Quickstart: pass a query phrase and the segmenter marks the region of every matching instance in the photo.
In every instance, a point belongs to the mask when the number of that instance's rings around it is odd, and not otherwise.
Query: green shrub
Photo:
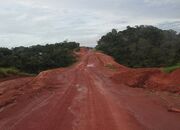
[[[162,68],[162,71],[166,73],[170,73],[176,70],[176,69],[180,69],[180,63],[174,66],[166,67]]]
[[[18,69],[12,68],[0,68],[0,75],[1,77],[5,77],[11,75],[16,75],[20,74],[20,71]]]
[[[110,32],[103,36],[101,38],[98,42],[96,49],[101,51],[107,54],[112,56],[118,63],[131,67],[158,67],[171,66],[180,63],[180,33],[178,33],[172,30],[162,30],[152,26],[148,26],[140,25],[142,26],[138,26],[132,27],[128,26],[127,29],[126,29],[122,31],[118,31],[114,29]]]
[[[44,70],[61,67],[66,67],[72,64],[76,61],[76,58],[74,54],[73,56],[73,53],[75,49],[78,50],[79,48],[79,43],[73,42],[66,42],[65,40],[65,42],[53,44],[39,45],[32,46],[28,47],[16,47],[11,49],[5,48],[0,48],[0,67],[5,68],[11,68],[11,67],[19,69],[20,71],[33,74],[36,73],[36,74]],[[16,71],[12,70],[8,70],[13,73],[13,72],[16,73]],[[2,70],[2,74],[3,72],[6,76],[6,71]]]

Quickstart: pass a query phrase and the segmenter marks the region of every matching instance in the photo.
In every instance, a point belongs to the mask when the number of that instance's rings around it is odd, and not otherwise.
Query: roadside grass
[[[115,71],[117,68],[113,65],[109,63],[110,64],[106,64],[105,67],[109,68],[111,70]]]
[[[176,65],[162,68],[162,71],[166,73],[170,73],[176,70],[176,69],[180,69],[180,63],[179,63]]]
[[[33,76],[33,74],[30,74],[22,72],[19,70],[15,68],[4,68],[0,67],[0,77],[2,78],[15,75],[16,76]]]

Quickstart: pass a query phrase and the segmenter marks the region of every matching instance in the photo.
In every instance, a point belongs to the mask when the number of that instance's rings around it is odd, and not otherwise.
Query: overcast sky
[[[30,45],[50,43],[59,42],[66,40],[71,41],[76,41],[82,43],[81,45],[88,46],[95,46],[98,39],[113,28],[120,30],[125,29],[128,25],[132,26],[137,25],[153,25],[159,27],[163,29],[173,29],[180,32],[180,0],[0,0],[0,47],[30,46]]]

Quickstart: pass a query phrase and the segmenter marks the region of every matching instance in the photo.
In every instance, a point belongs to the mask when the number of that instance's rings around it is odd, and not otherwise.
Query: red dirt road
[[[46,71],[41,73],[36,77],[27,82],[24,89],[27,91],[27,94],[22,95],[10,106],[4,108],[0,112],[0,130],[180,130],[180,113],[168,112],[168,103],[161,97],[139,88],[131,88],[119,83],[113,82],[110,77],[117,71],[125,71],[129,68],[120,65],[113,61],[112,58],[101,53],[90,51],[85,52],[81,54],[81,58],[79,62],[71,67],[63,69],[58,69]],[[176,103],[180,103],[179,95],[176,98]],[[0,87],[10,83],[6,81],[7,83],[0,84]]]

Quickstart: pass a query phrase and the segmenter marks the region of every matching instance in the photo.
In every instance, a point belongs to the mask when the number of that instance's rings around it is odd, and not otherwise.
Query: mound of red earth
[[[30,89],[29,87],[28,89],[28,84],[33,78],[31,77],[27,77],[25,78],[21,78],[10,80],[2,81],[0,84],[0,108],[3,107],[7,106],[7,105],[11,104],[16,101],[16,98],[19,97],[19,96],[24,94],[29,89]]]
[[[180,95],[180,69],[177,70],[169,74],[162,72],[160,69],[156,68],[145,68],[141,69],[128,69],[127,71],[123,72],[118,72],[111,77],[114,81],[118,83],[125,84],[128,86],[133,87],[145,88],[153,90],[162,91],[167,91],[175,93],[179,93]]]
[[[60,69],[55,69],[44,71],[40,73],[35,77],[15,77],[13,80],[10,76],[10,78],[2,79],[2,81],[0,81],[0,112],[3,107],[3,109],[8,106],[14,104],[20,99],[20,100],[25,97],[32,97],[35,93],[35,95],[44,90],[50,90],[50,91],[57,88],[60,88],[58,87],[68,83],[69,81],[66,77],[66,75],[71,75],[69,74],[70,73],[64,72],[68,74],[63,75],[59,75],[62,73],[67,69],[63,68],[58,68]]]

